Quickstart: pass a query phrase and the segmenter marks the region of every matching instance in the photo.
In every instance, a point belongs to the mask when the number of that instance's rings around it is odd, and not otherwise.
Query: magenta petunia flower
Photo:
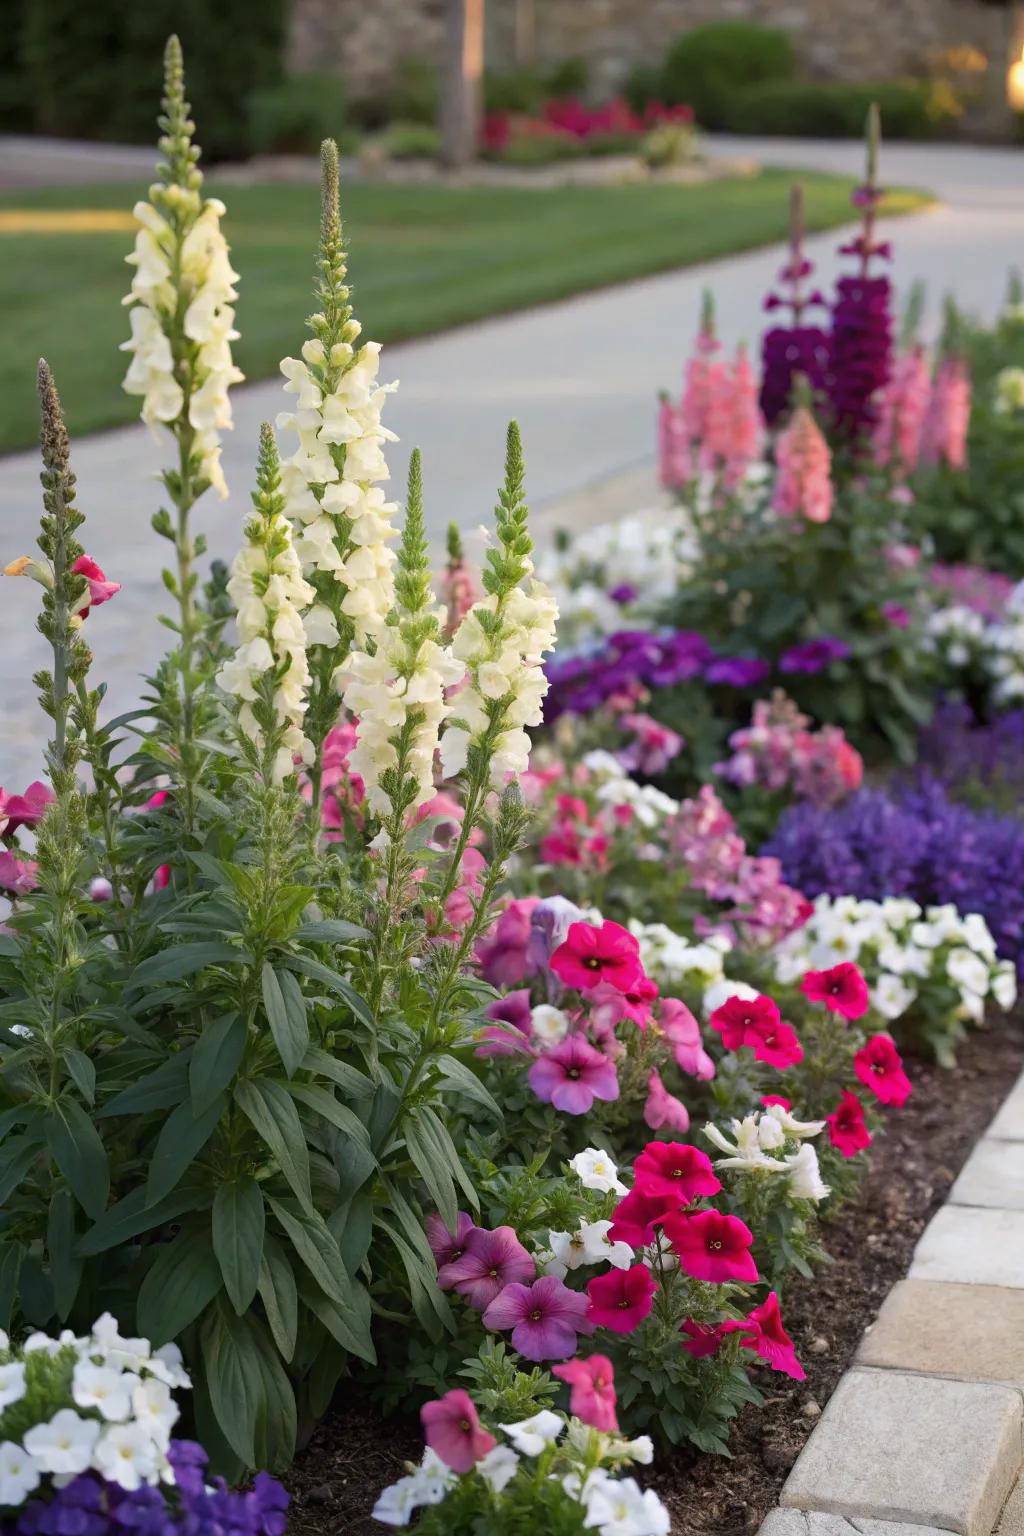
[[[56,799],[50,788],[39,781],[35,781],[26,788],[23,795],[9,795],[0,787],[0,835],[11,837],[21,826],[36,827],[49,805]]]
[[[792,674],[815,674],[825,669],[834,662],[847,659],[851,655],[849,645],[836,637],[824,635],[801,643],[786,650],[779,659],[780,672]]]
[[[634,1248],[639,1248],[655,1241],[655,1224],[660,1224],[666,1215],[678,1210],[678,1196],[648,1195],[635,1188],[622,1198],[612,1212],[612,1225],[607,1235],[612,1242],[624,1241]]]
[[[619,1086],[614,1064],[580,1035],[569,1035],[552,1049],[542,1053],[531,1066],[528,1076],[530,1086],[539,1099],[568,1114],[584,1114],[591,1108],[594,1100],[613,1101],[619,1097]]]
[[[530,1037],[532,1032],[530,992],[527,987],[509,993],[489,1004],[485,1015],[495,1023],[480,1030],[475,1054],[480,1057],[531,1054]],[[503,1029],[502,1024],[510,1026]]]
[[[748,1030],[746,1042],[756,1059],[783,1071],[803,1060],[804,1051],[792,1026],[780,1019],[776,1022],[760,1019]]]
[[[809,971],[803,977],[801,987],[803,993],[810,1001],[824,1003],[829,1010],[840,1014],[848,1020],[857,1020],[866,1013],[870,1005],[870,996],[864,977],[856,965],[849,962],[843,962],[824,971]]]
[[[722,1189],[708,1156],[690,1144],[651,1142],[634,1162],[635,1190],[647,1196],[674,1199],[678,1206],[687,1205],[697,1198],[717,1194]]]
[[[644,1264],[636,1264],[627,1270],[613,1269],[590,1280],[587,1287],[589,1302],[588,1316],[593,1324],[607,1328],[616,1333],[629,1334],[650,1314],[658,1284],[649,1270]]]
[[[619,1429],[616,1413],[616,1397],[613,1366],[610,1360],[602,1355],[593,1355],[585,1359],[578,1359],[553,1367],[552,1374],[571,1386],[570,1412],[582,1422],[604,1433],[617,1433]]]
[[[712,1210],[704,1210],[691,1214],[678,1213],[666,1218],[664,1228],[683,1270],[693,1278],[715,1284],[737,1281],[756,1282],[758,1277],[756,1265],[750,1252],[753,1236],[749,1227],[737,1217]]]
[[[515,899],[499,917],[490,937],[479,941],[476,947],[475,957],[485,979],[497,988],[520,985],[531,973],[527,952],[533,910],[538,904],[537,897]]]
[[[688,1318],[682,1325],[680,1331],[686,1336],[681,1343],[681,1347],[695,1359],[708,1358],[718,1353],[726,1336],[735,1329],[735,1325],[727,1321],[715,1325],[697,1322]]]
[[[844,1090],[836,1110],[826,1117],[831,1142],[844,1158],[852,1158],[871,1144],[872,1136],[866,1125],[863,1107],[855,1094],[848,1090]]]
[[[770,1365],[772,1370],[786,1374],[797,1380],[805,1380],[806,1374],[796,1356],[793,1342],[783,1327],[777,1293],[772,1290],[761,1305],[754,1309],[743,1322],[732,1322],[721,1326],[729,1331],[742,1332],[741,1346],[753,1351]]]
[[[738,996],[730,998],[710,1015],[709,1025],[721,1035],[723,1044],[727,1050],[734,1051],[752,1043],[750,1037],[755,1031],[760,1035],[781,1022],[779,1011],[773,1000],[763,994],[749,1000]]]
[[[517,1283],[508,1284],[484,1311],[483,1320],[486,1327],[499,1331],[511,1330],[511,1345],[525,1358],[535,1362],[566,1359],[576,1351],[578,1334],[588,1335],[594,1330],[587,1316],[587,1298],[583,1293],[573,1291],[555,1276],[545,1275],[528,1285]]]
[[[881,1102],[901,1107],[913,1090],[909,1078],[903,1069],[902,1060],[891,1038],[887,1035],[879,1033],[870,1039],[864,1047],[855,1054],[853,1062],[855,1072],[859,1080],[874,1093]]]
[[[439,1399],[424,1404],[420,1413],[426,1443],[450,1469],[459,1474],[465,1474],[497,1445],[496,1438],[481,1426],[475,1405],[463,1389],[453,1389]]]
[[[511,1226],[501,1226],[491,1231],[475,1227],[465,1236],[464,1250],[459,1258],[438,1268],[438,1284],[442,1290],[454,1290],[465,1298],[476,1310],[483,1311],[507,1285],[532,1279],[535,1273],[534,1260],[520,1242]]]
[[[551,958],[551,968],[565,986],[588,992],[602,982],[609,983],[621,992],[629,992],[644,975],[637,939],[619,924],[608,921],[599,926],[584,922],[573,923],[569,928],[565,940],[554,952]]]
[[[447,1228],[439,1214],[435,1212],[426,1217],[425,1228],[429,1245],[439,1268],[454,1263],[463,1255],[468,1237],[476,1228],[472,1218],[465,1212],[458,1213],[456,1230],[454,1234]]]

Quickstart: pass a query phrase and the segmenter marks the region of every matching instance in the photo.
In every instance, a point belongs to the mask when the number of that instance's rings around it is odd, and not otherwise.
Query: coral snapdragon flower
[[[703,1196],[714,1195],[720,1191],[721,1184],[714,1172],[710,1158],[693,1145],[677,1143],[651,1142],[634,1162],[635,1191],[649,1197],[674,1199],[678,1206],[686,1205]]]
[[[850,1021],[858,1019],[866,1013],[870,1005],[869,991],[863,976],[858,967],[850,962],[843,962],[824,971],[808,971],[803,978],[800,988],[809,1001],[824,1003],[827,1008]]]
[[[87,584],[86,593],[79,600],[78,614],[83,619],[87,616],[92,606],[98,606],[108,601],[121,590],[121,584],[107,579],[99,565],[87,555],[83,554],[73,563],[72,572],[84,577]]]
[[[619,1428],[616,1413],[616,1397],[613,1366],[610,1360],[602,1355],[593,1355],[585,1359],[578,1359],[553,1367],[552,1374],[571,1386],[570,1413],[584,1423],[604,1433],[617,1433]]]
[[[552,1049],[544,1052],[535,1060],[528,1074],[528,1081],[538,1099],[565,1113],[579,1115],[589,1111],[595,1099],[614,1102],[619,1096],[619,1086],[614,1064],[610,1059],[579,1035],[569,1035]]]
[[[629,1334],[650,1314],[658,1284],[649,1270],[644,1264],[637,1264],[626,1270],[614,1269],[589,1281],[586,1294],[589,1299],[588,1317],[592,1324],[605,1327],[616,1333]]]
[[[837,1108],[832,1114],[826,1117],[831,1142],[844,1158],[851,1158],[871,1144],[872,1136],[866,1125],[863,1108],[857,1096],[849,1090],[844,1090]]]
[[[476,1310],[483,1311],[496,1296],[511,1283],[532,1279],[535,1273],[535,1263],[510,1226],[500,1226],[492,1231],[474,1227],[466,1234],[461,1256],[440,1266],[438,1273],[438,1285],[443,1290],[454,1290],[465,1298]]]
[[[862,1049],[855,1054],[853,1064],[858,1079],[875,1094],[880,1101],[899,1107],[905,1103],[912,1090],[911,1082],[903,1069],[902,1060],[892,1040],[888,1035],[879,1033],[872,1037]]]
[[[496,1438],[481,1426],[475,1405],[464,1390],[456,1389],[448,1392],[442,1398],[424,1404],[420,1412],[426,1443],[450,1469],[459,1474],[465,1474],[497,1445]]]
[[[664,1229],[684,1271],[696,1279],[716,1284],[738,1281],[757,1282],[757,1268],[750,1251],[754,1234],[739,1218],[712,1210],[703,1210],[692,1214],[676,1213],[665,1218]]]
[[[514,1349],[530,1361],[564,1360],[576,1351],[578,1334],[588,1335],[594,1330],[589,1315],[586,1295],[572,1290],[555,1276],[545,1275],[529,1286],[518,1283],[508,1284],[486,1309],[483,1316],[485,1326],[496,1331],[511,1330],[511,1342]]]
[[[552,954],[550,966],[565,986],[588,991],[605,981],[624,993],[629,993],[644,975],[639,956],[638,940],[619,924],[608,921],[599,926],[588,923],[574,923],[569,927],[565,940]]]

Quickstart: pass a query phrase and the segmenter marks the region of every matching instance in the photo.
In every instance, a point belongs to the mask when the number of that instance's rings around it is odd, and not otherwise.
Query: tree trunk
[[[468,165],[478,154],[482,111],[482,88],[484,41],[484,0],[446,0],[446,32],[441,104],[441,152],[444,163],[452,168]]]

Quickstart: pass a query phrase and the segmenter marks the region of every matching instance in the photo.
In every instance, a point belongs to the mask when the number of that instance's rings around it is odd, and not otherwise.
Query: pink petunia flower
[[[79,600],[75,611],[84,619],[93,606],[98,606],[108,601],[121,590],[121,584],[108,580],[99,565],[87,555],[83,554],[73,563],[72,570],[74,574],[82,575],[87,582],[86,591]]]
[[[9,795],[0,787],[0,835],[11,838],[22,825],[33,829],[38,824],[49,805],[56,799],[50,788],[39,781],[33,781],[21,795]]]
[[[589,1335],[594,1329],[588,1317],[587,1297],[582,1293],[573,1291],[555,1276],[545,1275],[536,1280],[529,1286],[518,1283],[507,1284],[484,1311],[483,1320],[485,1326],[496,1331],[511,1330],[511,1342],[514,1349],[530,1361],[564,1360],[576,1351],[578,1334]]]
[[[616,1413],[616,1397],[613,1366],[610,1360],[602,1355],[593,1355],[585,1359],[578,1359],[553,1367],[552,1374],[571,1386],[570,1412],[582,1422],[604,1433],[617,1433],[619,1429]]]
[[[748,1031],[746,1044],[753,1052],[756,1059],[783,1071],[801,1061],[805,1054],[793,1027],[780,1019],[776,1022],[766,1019],[759,1019]]]
[[[771,1093],[762,1096],[760,1102],[763,1107],[767,1108],[773,1105],[777,1105],[788,1111],[792,1108],[791,1101],[779,1094]]]
[[[535,1270],[534,1260],[520,1242],[511,1226],[501,1226],[491,1231],[475,1227],[466,1235],[461,1256],[442,1265],[438,1272],[438,1285],[443,1290],[454,1290],[465,1298],[473,1308],[482,1312],[507,1285],[534,1278]]]
[[[438,1268],[452,1264],[464,1255],[467,1238],[476,1228],[472,1218],[465,1212],[458,1212],[456,1230],[454,1234],[447,1228],[439,1214],[435,1212],[426,1217],[425,1226],[427,1239]]]
[[[643,1031],[650,1021],[653,1005],[658,1000],[659,986],[642,973],[632,988],[624,992],[607,982],[601,982],[590,992],[591,1020],[599,1028],[610,1028],[627,1019]]]
[[[752,1037],[762,1038],[782,1022],[777,1005],[765,994],[749,1000],[738,996],[730,998],[710,1015],[709,1025],[720,1033],[725,1049],[733,1051],[754,1043]]]
[[[636,1249],[655,1241],[655,1224],[660,1224],[666,1215],[678,1210],[678,1198],[674,1195],[648,1195],[635,1188],[621,1199],[612,1214],[612,1224],[607,1236],[613,1242],[624,1241]]]
[[[565,986],[589,992],[603,981],[609,983],[621,992],[629,992],[644,974],[639,957],[639,945],[637,939],[619,924],[608,921],[599,926],[578,921],[569,927],[565,940],[551,955],[551,968]]]
[[[677,1213],[666,1218],[663,1226],[683,1270],[694,1278],[715,1284],[737,1281],[756,1282],[758,1277],[756,1265],[750,1252],[753,1236],[749,1227],[737,1217],[712,1210],[703,1210],[691,1214]]]
[[[721,1322],[715,1325],[696,1322],[692,1319],[687,1319],[682,1325],[680,1331],[687,1336],[681,1341],[681,1347],[695,1359],[708,1358],[718,1353],[724,1340],[733,1329],[728,1322]]]
[[[657,1283],[649,1269],[643,1264],[637,1264],[625,1270],[615,1268],[590,1280],[587,1287],[589,1302],[588,1317],[592,1323],[620,1334],[630,1334],[651,1312]]]
[[[866,1125],[863,1107],[855,1094],[848,1090],[844,1090],[836,1110],[826,1117],[831,1142],[844,1158],[852,1158],[871,1144],[872,1136]]]
[[[880,1033],[874,1036],[854,1055],[853,1066],[858,1079],[882,1102],[899,1107],[905,1103],[912,1090],[911,1082],[903,1069],[902,1060],[892,1040],[888,1035]]]
[[[35,861],[22,859],[9,850],[3,849],[0,853],[0,888],[14,895],[26,895],[38,886],[38,866]]]
[[[426,1443],[451,1470],[459,1474],[465,1474],[497,1445],[496,1438],[481,1426],[475,1405],[463,1389],[453,1389],[439,1399],[428,1402],[421,1407],[420,1414]]]
[[[580,1035],[569,1035],[554,1047],[538,1056],[529,1070],[528,1081],[538,1099],[565,1113],[577,1115],[589,1111],[595,1099],[614,1101],[619,1097],[619,1086],[614,1063]]]
[[[752,1350],[770,1365],[772,1370],[786,1374],[797,1380],[804,1380],[806,1375],[797,1358],[792,1340],[783,1327],[777,1293],[772,1290],[761,1305],[755,1308],[742,1323],[734,1322],[725,1326],[731,1331],[742,1332],[741,1347]]]
[[[684,1132],[689,1129],[690,1119],[686,1106],[677,1098],[668,1092],[656,1068],[650,1072],[648,1079],[648,1093],[643,1113],[645,1123],[653,1130],[667,1128]]]
[[[475,954],[483,977],[495,987],[512,987],[520,984],[532,973],[526,953],[531,929],[530,918],[538,902],[538,897],[514,899],[499,917],[491,937],[478,943]]]
[[[863,976],[857,966],[849,962],[843,962],[823,971],[809,971],[804,976],[801,985],[802,992],[810,1001],[824,1003],[827,1008],[849,1020],[857,1020],[866,1013],[870,1005],[869,991]]]
[[[699,1023],[685,1003],[673,998],[664,998],[660,1000],[658,1023],[672,1047],[677,1064],[684,1073],[704,1081],[712,1079],[715,1075],[715,1063],[704,1049]]]
[[[635,1189],[648,1196],[675,1199],[681,1207],[701,1197],[717,1194],[722,1189],[708,1156],[691,1144],[651,1142],[634,1162]]]

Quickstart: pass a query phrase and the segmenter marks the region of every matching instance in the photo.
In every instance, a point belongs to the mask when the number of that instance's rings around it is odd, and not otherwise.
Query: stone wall
[[[615,86],[634,63],[660,60],[671,40],[690,25],[727,17],[744,17],[790,30],[806,70],[817,76],[850,79],[876,79],[922,72],[930,52],[966,43],[1001,62],[1007,30],[1006,12],[975,0],[487,0],[488,66],[506,68],[515,60],[516,12],[532,11],[538,61],[546,63],[572,58],[587,59],[596,87]],[[445,0],[292,0],[290,63],[293,68],[336,70],[348,83],[353,94],[366,95],[386,87],[402,58],[439,59]]]

